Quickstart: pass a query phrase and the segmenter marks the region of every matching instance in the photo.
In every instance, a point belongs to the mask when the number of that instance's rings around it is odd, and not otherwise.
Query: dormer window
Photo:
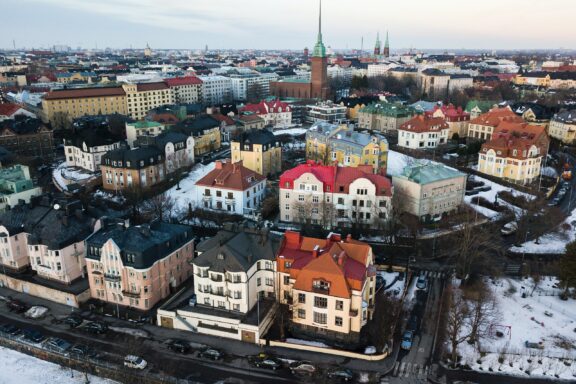
[[[330,287],[330,283],[324,280],[314,280],[313,283],[313,289],[318,290],[325,291],[329,291]]]

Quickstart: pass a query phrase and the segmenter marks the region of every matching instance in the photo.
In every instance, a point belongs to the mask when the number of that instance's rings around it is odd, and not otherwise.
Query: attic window
[[[317,290],[328,291],[329,291],[330,287],[330,283],[324,280],[314,280],[313,283],[313,288]]]
[[[220,260],[224,260],[224,255],[223,253],[220,253],[217,255],[217,259]]]

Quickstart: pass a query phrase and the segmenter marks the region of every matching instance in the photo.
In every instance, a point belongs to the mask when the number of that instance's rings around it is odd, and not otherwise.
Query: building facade
[[[287,103],[282,102],[277,99],[271,102],[263,101],[257,104],[248,104],[240,108],[238,112],[241,114],[248,114],[250,113],[255,114],[264,119],[266,126],[276,127],[281,128],[290,126],[292,121],[292,107]]]
[[[161,150],[153,146],[148,146],[132,149],[120,149],[108,152],[102,156],[101,168],[103,188],[109,191],[118,191],[138,189],[147,189],[161,182],[166,179],[165,158],[165,153]]]
[[[99,171],[102,157],[105,153],[120,148],[124,141],[104,128],[97,128],[95,129],[83,129],[79,130],[70,138],[64,140],[64,150],[66,161],[66,165],[70,167],[78,167],[93,172]]]
[[[187,119],[178,123],[173,127],[173,131],[182,133],[193,138],[194,142],[194,155],[199,157],[220,149],[222,140],[221,131],[221,125],[220,121],[211,116],[204,115],[191,119]]]
[[[28,203],[33,196],[37,196],[41,194],[41,188],[34,185],[34,184],[31,178],[28,166],[19,164],[4,168],[0,168],[0,211],[4,211],[8,207],[13,207],[21,201]]]
[[[572,111],[562,111],[562,112],[555,114],[550,123],[548,131],[550,137],[554,138],[560,141],[565,144],[571,145],[576,142],[576,112]]]
[[[433,149],[440,145],[448,143],[450,128],[444,119],[440,117],[432,117],[428,115],[418,115],[400,126],[398,129],[398,145],[405,148],[412,149]]]
[[[199,103],[202,99],[202,81],[198,77],[192,76],[187,76],[183,77],[178,77],[165,79],[165,82],[168,86],[172,95],[173,102],[178,104],[183,103]]]
[[[395,132],[402,124],[409,120],[415,115],[416,111],[410,107],[408,107],[398,104],[379,102],[378,103],[374,103],[362,108],[358,112],[358,127],[362,129],[367,129],[379,131],[387,134]]]
[[[203,105],[216,105],[232,101],[232,89],[231,78],[223,76],[212,75],[210,76],[198,76],[202,82],[202,101]]]
[[[260,130],[256,131],[243,132],[238,138],[231,141],[231,158],[234,163],[241,161],[245,167],[267,177],[279,174],[282,169],[282,149],[281,144],[271,132],[266,130]]]
[[[50,159],[54,158],[54,149],[53,130],[49,129],[40,119],[21,118],[14,120],[6,120],[0,123],[0,147],[4,148],[14,155],[19,156],[26,157]]]
[[[474,119],[471,119],[468,128],[467,138],[483,140],[490,140],[494,131],[502,121],[513,123],[521,123],[525,120],[518,116],[508,107],[501,108],[495,107]]]
[[[139,136],[149,136],[154,137],[164,132],[168,129],[167,125],[153,121],[149,121],[143,120],[144,121],[130,122],[126,122],[126,132],[127,144],[132,148]]]
[[[456,134],[460,138],[465,137],[468,131],[468,126],[470,119],[470,114],[466,112],[460,107],[456,107],[451,104],[446,105],[436,106],[432,111],[426,112],[427,115],[444,119],[449,127],[449,138],[453,138]]]
[[[126,95],[127,113],[131,118],[138,120],[143,119],[150,110],[163,105],[172,104],[173,102],[171,89],[169,87],[165,82],[156,82],[153,83],[124,84],[122,87]]]
[[[347,108],[343,106],[334,103],[330,101],[326,101],[315,104],[309,105],[307,107],[306,121],[313,124],[317,122],[322,121],[332,123],[338,123],[342,122],[346,120],[346,116]]]

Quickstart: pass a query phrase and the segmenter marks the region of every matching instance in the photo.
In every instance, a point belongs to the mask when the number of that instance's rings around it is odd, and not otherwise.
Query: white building
[[[253,74],[249,76],[233,76],[229,79],[231,80],[232,96],[234,100],[244,101],[250,98],[256,97],[262,99],[270,95],[270,81],[277,81],[279,77],[276,73],[257,74]],[[259,94],[254,94],[256,92]]]
[[[100,170],[101,160],[102,156],[109,151],[117,149],[121,147],[123,140],[113,135],[105,129],[95,129],[87,128],[79,130],[71,139],[64,140],[64,150],[66,161],[66,165],[70,167],[77,167],[85,169],[91,172],[96,172]]]
[[[144,120],[131,123],[127,122],[126,125],[126,130],[127,144],[131,147],[133,147],[135,142],[139,136],[157,136],[163,132],[167,131],[167,126],[157,122]]]
[[[371,77],[382,76],[386,75],[390,70],[398,66],[398,65],[390,63],[385,63],[387,64],[369,64],[368,66],[367,73],[367,77]]]
[[[444,119],[440,117],[430,117],[427,115],[418,115],[400,126],[398,129],[398,145],[410,149],[430,149],[435,148],[439,145],[446,144],[449,138],[450,128]]]
[[[344,106],[336,104],[330,101],[326,101],[313,105],[306,105],[307,110],[306,121],[313,124],[319,121],[324,121],[332,123],[338,123],[346,120],[346,116],[347,108]]]
[[[202,101],[204,105],[215,105],[225,103],[230,101],[232,97],[232,82],[229,77],[219,76],[200,76],[202,83]]]
[[[169,87],[172,94],[172,99],[176,104],[187,103],[199,103],[202,99],[202,81],[198,77],[192,76],[187,76],[183,77],[178,77],[165,79],[165,82]]]
[[[231,214],[246,215],[253,215],[262,202],[264,196],[266,184],[266,178],[256,172],[244,167],[242,161],[231,164],[230,159],[226,161],[216,161],[214,170],[210,172],[196,183],[196,206],[208,209],[224,211]]]

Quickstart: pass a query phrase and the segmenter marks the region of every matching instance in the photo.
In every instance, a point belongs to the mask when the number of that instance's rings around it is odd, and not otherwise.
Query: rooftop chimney
[[[221,169],[223,168],[222,163],[222,161],[218,160],[215,163],[215,169]]]
[[[312,253],[313,258],[317,258],[318,257],[319,249],[320,249],[319,245],[316,245],[313,250]]]
[[[345,259],[346,255],[344,251],[342,251],[338,256],[338,265],[342,267],[344,264]]]

